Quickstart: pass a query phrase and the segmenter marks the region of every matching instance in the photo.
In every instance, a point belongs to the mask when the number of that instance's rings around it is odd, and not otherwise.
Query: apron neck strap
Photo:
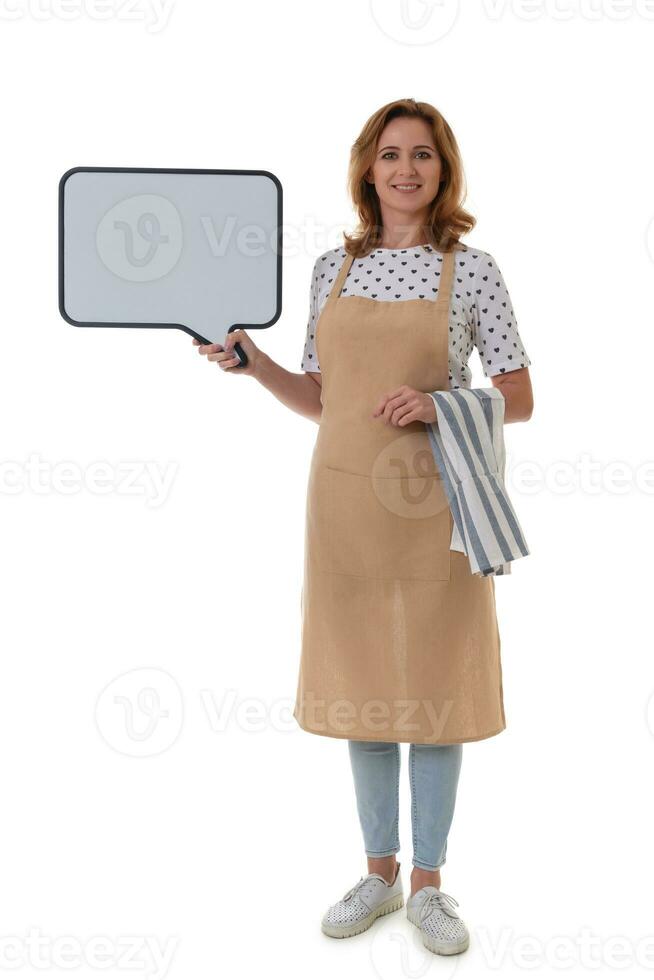
[[[449,304],[454,273],[456,251],[451,251],[443,253],[443,260],[439,284],[439,290],[438,299],[442,298],[443,302]]]
[[[345,258],[342,264],[336,279],[332,286],[327,300],[327,304],[334,302],[339,296],[354,258],[352,254],[347,253]]]

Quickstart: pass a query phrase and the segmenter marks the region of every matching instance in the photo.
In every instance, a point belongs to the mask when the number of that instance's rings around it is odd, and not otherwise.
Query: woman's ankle
[[[375,873],[380,874],[389,885],[393,884],[397,876],[399,865],[395,855],[381,857],[367,857],[368,867],[368,873]]]
[[[414,865],[412,869],[410,881],[411,887],[411,896],[425,886],[432,885],[439,889],[441,886],[441,878],[440,869],[428,870],[418,867]]]

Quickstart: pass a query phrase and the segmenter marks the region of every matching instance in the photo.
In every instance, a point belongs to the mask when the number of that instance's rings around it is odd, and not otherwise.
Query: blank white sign
[[[64,173],[59,186],[59,304],[62,317],[77,326],[176,327],[205,342],[222,343],[230,329],[264,328],[273,324],[281,314],[281,253],[282,189],[279,180],[269,171],[132,169],[79,167]]]

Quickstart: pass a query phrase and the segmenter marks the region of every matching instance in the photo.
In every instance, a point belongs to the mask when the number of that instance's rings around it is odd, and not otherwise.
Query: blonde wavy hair
[[[432,105],[409,98],[393,101],[381,107],[367,120],[351,148],[347,186],[357,214],[359,222],[353,234],[344,234],[345,250],[355,257],[364,257],[381,244],[383,225],[379,198],[374,185],[364,179],[375,160],[378,141],[385,126],[393,119],[404,116],[421,118],[429,125],[442,166],[441,183],[431,206],[425,231],[430,245],[441,251],[459,250],[460,236],[469,232],[476,225],[476,219],[461,206],[466,194],[465,178],[459,149],[451,128],[440,112]]]

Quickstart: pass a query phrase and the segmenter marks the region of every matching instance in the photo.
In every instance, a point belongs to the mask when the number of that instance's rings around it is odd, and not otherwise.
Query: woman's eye
[[[388,151],[382,155],[382,159],[386,159],[397,155],[394,151]],[[424,155],[428,157],[430,156],[429,151],[418,151],[417,155],[419,156]]]

